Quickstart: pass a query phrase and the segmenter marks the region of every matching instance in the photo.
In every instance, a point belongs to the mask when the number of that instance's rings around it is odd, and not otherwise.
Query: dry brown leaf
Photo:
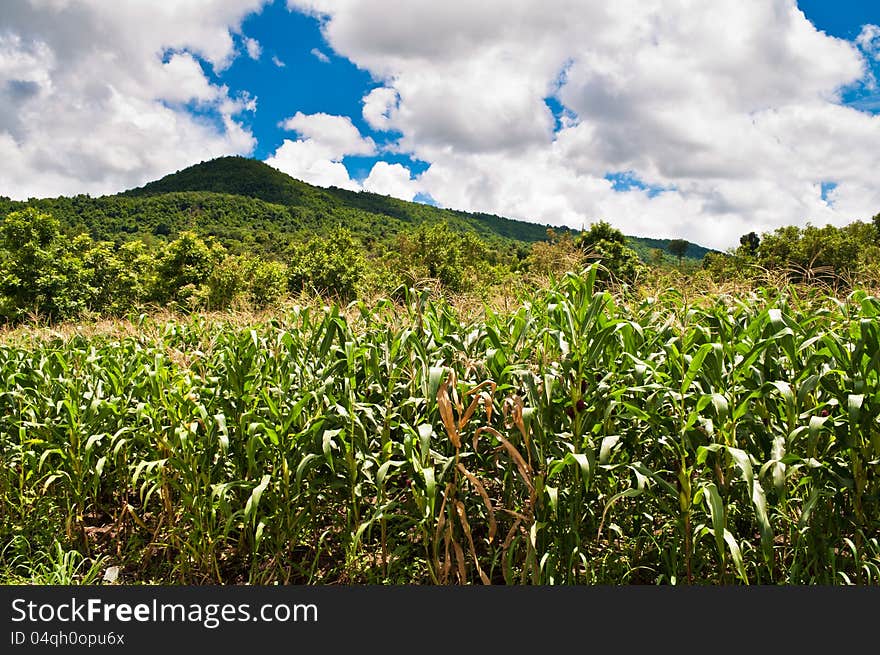
[[[440,387],[438,391],[437,398],[438,407],[440,415],[448,436],[456,449],[460,449],[460,439],[453,415],[452,404],[448,389],[448,382],[444,382]]]
[[[457,564],[458,568],[459,580],[461,584],[465,584],[467,580],[464,555],[463,550],[458,542],[453,539],[452,544],[456,557]],[[450,536],[451,534],[451,528],[450,530]]]
[[[469,523],[466,516],[464,505],[461,501],[456,501],[455,506],[459,519],[468,541],[473,559],[478,573],[484,585],[489,585],[490,581],[483,571],[479,563]]]
[[[483,502],[487,509],[489,518],[489,528],[488,541],[490,544],[493,540],[497,530],[497,525],[494,514],[494,509],[490,499],[482,483],[459,462],[458,468],[462,473],[474,487],[482,498]]]
[[[502,445],[514,461],[516,465],[521,477],[529,489],[531,495],[534,495],[534,490],[530,468],[526,461],[519,452],[506,438],[493,428],[486,426],[481,426],[476,432],[474,439],[474,447],[476,450],[476,444],[479,434],[483,432],[487,432],[491,434],[501,441]]]

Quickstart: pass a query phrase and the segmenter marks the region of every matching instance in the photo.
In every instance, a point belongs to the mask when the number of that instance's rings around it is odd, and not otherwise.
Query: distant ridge
[[[395,234],[423,223],[442,221],[458,231],[472,231],[491,244],[510,251],[546,239],[549,227],[558,234],[577,231],[569,228],[512,219],[490,214],[443,209],[422,203],[406,201],[370,192],[318,187],[296,179],[258,160],[237,156],[225,156],[193,165],[136,188],[114,195],[95,198],[81,195],[70,198],[38,199],[22,202],[0,199],[0,215],[30,203],[50,213],[74,230],[88,231],[96,239],[117,240],[138,235],[169,235],[186,228],[217,237],[228,243],[239,242],[241,248],[258,247],[269,252],[288,241],[343,226],[364,241],[386,240]],[[643,259],[648,259],[651,248],[666,249],[669,240],[629,236],[629,243]],[[685,257],[700,260],[710,249],[691,243]]]

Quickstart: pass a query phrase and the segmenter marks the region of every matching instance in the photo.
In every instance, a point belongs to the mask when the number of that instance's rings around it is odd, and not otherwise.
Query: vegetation
[[[600,221],[591,225],[589,229],[578,236],[576,240],[576,245],[583,250],[588,258],[600,260],[603,265],[600,278],[604,280],[614,280],[629,284],[634,283],[640,274],[644,272],[644,267],[636,252],[627,246],[627,241],[623,233],[612,227],[607,221]]]
[[[0,367],[6,380],[0,417],[0,510],[3,514],[0,565],[7,579],[26,576],[28,563],[67,558],[95,576],[93,562],[122,567],[122,581],[294,583],[373,582],[544,584],[877,583],[879,573],[880,399],[880,299],[858,291],[840,301],[790,288],[690,298],[677,291],[628,301],[596,286],[598,269],[594,264],[581,275],[570,274],[510,312],[464,313],[443,299],[412,291],[402,302],[300,307],[240,326],[197,316],[61,338],[12,333],[0,348]]]
[[[689,244],[686,240],[680,239],[673,239],[668,243],[667,248],[672,256],[674,256],[678,261],[680,267],[682,262],[682,261],[688,250]]]
[[[183,231],[193,231],[203,239],[214,238],[231,253],[282,258],[290,245],[301,243],[316,235],[325,237],[341,227],[348,230],[366,253],[380,256],[396,246],[397,236],[424,224],[443,224],[458,232],[471,232],[511,261],[526,258],[530,244],[545,240],[548,226],[485,214],[447,210],[370,193],[312,186],[294,179],[261,162],[240,157],[223,157],[185,169],[149,184],[118,195],[95,198],[84,195],[18,202],[0,197],[0,217],[29,207],[55,217],[66,235],[86,233],[95,241],[108,241],[117,245],[134,239],[152,246],[176,239]],[[646,262],[649,246],[665,248],[664,241],[627,236],[627,242]],[[708,250],[691,244],[694,260],[698,261]],[[559,232],[571,232],[564,228],[555,228]]]
[[[0,201],[0,371],[7,383],[0,391],[0,582],[93,583],[119,575],[122,582],[206,583],[781,584],[878,584],[880,569],[880,301],[880,217],[842,227],[791,227],[743,235],[738,248],[694,259],[695,246],[683,240],[634,240],[600,219],[579,233],[334,189],[320,190],[241,158],[223,158],[115,197]]]
[[[843,227],[828,225],[821,228],[811,225],[801,228],[794,226],[782,227],[759,236],[754,232],[741,236],[739,247],[726,253],[710,253],[705,256],[702,266],[718,280],[736,280],[752,282],[772,272],[789,281],[819,284],[830,289],[845,289],[857,286],[871,286],[880,281],[880,215],[876,215],[871,222],[855,221]]]

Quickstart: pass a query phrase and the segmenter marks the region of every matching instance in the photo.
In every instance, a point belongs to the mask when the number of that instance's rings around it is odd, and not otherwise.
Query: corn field
[[[880,299],[859,290],[841,299],[784,288],[692,298],[672,290],[647,299],[627,298],[598,288],[593,266],[525,299],[513,312],[485,310],[478,318],[462,318],[449,302],[412,291],[405,301],[299,308],[247,328],[213,323],[197,316],[165,322],[155,333],[5,340],[0,349],[4,385],[0,391],[0,570],[13,579],[27,578],[29,563],[58,550],[119,567],[125,583],[380,584],[878,584],[880,565]]]

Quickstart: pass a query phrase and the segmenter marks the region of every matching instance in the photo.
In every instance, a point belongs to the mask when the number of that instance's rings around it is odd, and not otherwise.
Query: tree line
[[[494,288],[526,284],[577,270],[594,261],[601,263],[599,283],[630,289],[655,272],[671,268],[710,276],[715,281],[753,282],[770,271],[798,283],[824,283],[839,287],[880,282],[880,214],[870,222],[856,222],[844,227],[787,226],[768,233],[742,235],[739,246],[724,253],[706,253],[701,268],[683,262],[689,243],[681,239],[668,241],[665,252],[655,248],[645,262],[621,231],[600,220],[581,232],[547,230],[546,239],[530,244],[489,242],[475,232],[456,229],[444,221],[405,226],[382,238],[372,232],[358,234],[344,227],[304,230],[267,248],[248,249],[243,243],[190,229],[139,238],[95,239],[89,231],[76,231],[47,212],[29,205],[0,219],[0,320],[10,324],[37,317],[55,321],[73,319],[86,315],[121,316],[153,306],[216,310],[238,307],[263,308],[302,292],[331,296],[344,301],[372,293],[391,294],[428,280],[448,292],[490,292]]]

